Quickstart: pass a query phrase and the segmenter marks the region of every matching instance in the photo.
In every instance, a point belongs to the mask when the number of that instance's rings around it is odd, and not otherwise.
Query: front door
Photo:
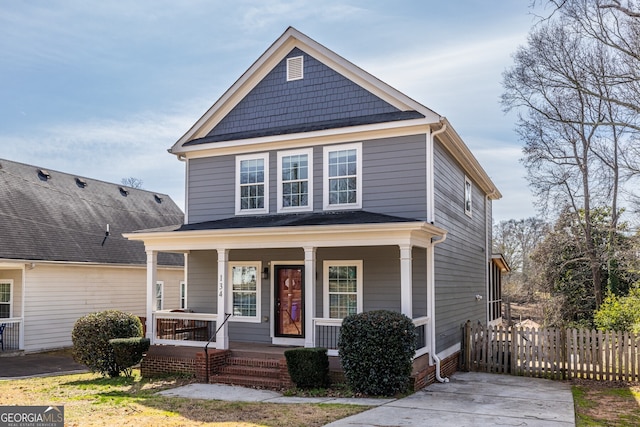
[[[304,337],[304,285],[303,281],[304,275],[304,267],[299,265],[293,266],[280,265],[276,267],[275,274],[275,332],[275,337],[281,337],[300,338]]]

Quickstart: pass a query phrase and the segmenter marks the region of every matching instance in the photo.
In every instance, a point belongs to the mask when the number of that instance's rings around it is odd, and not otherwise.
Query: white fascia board
[[[215,142],[185,147],[181,149],[180,153],[188,158],[196,158],[252,152],[258,150],[272,149],[276,150],[315,146],[336,142],[344,143],[389,137],[403,136],[427,133],[432,123],[424,119],[412,119],[399,121],[324,130],[309,132],[277,135],[239,140]]]
[[[484,169],[480,164],[459,135],[447,120],[443,117],[443,123],[446,123],[447,127],[443,135],[438,136],[445,149],[459,162],[463,169],[479,186],[491,200],[501,199],[502,195]],[[447,136],[447,141],[442,140],[442,136]]]
[[[446,235],[446,231],[427,222],[417,221],[402,223],[367,224],[324,226],[305,226],[186,231],[179,232],[142,233],[124,234],[125,239],[144,241],[146,250],[169,251],[210,250],[219,248],[233,249],[294,248],[308,246],[322,247],[373,246],[396,245],[404,244],[422,247],[427,247],[433,237]]]
[[[193,139],[204,137],[223,118],[296,46],[326,65],[402,111],[414,110],[424,114],[428,122],[435,123],[440,120],[440,115],[373,76],[290,26],[251,66],[207,111],[171,148],[170,152],[177,155],[185,153],[183,144]]]

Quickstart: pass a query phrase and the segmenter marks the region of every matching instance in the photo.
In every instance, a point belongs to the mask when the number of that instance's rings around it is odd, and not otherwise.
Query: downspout
[[[435,280],[431,280],[431,294],[429,300],[430,306],[430,311],[432,314],[430,323],[431,327],[431,356],[435,362],[436,367],[435,372],[435,377],[438,382],[443,383],[448,383],[450,379],[441,377],[441,361],[436,353],[436,342],[435,319]],[[447,234],[444,234],[441,238],[435,241],[431,240],[432,246],[431,253],[432,251],[432,267],[435,257],[435,247],[436,245],[444,242],[447,238]],[[431,274],[435,275],[434,272]]]
[[[435,246],[445,241],[448,234],[444,234],[441,238],[435,241],[431,240],[431,257],[430,261],[431,269],[430,275],[431,277],[429,301],[431,317],[430,325],[431,327],[431,356],[434,361],[436,366],[435,373],[436,380],[441,383],[447,383],[450,379],[441,377],[441,361],[436,353],[435,306]],[[431,133],[430,134],[430,147],[428,147],[428,152],[430,157],[429,161],[431,165],[430,172],[432,175],[430,178],[430,188],[428,212],[431,212],[429,220],[432,224],[435,220],[435,173],[433,165],[435,136],[436,136],[446,131],[447,125],[443,117],[440,120],[442,124],[441,128]]]

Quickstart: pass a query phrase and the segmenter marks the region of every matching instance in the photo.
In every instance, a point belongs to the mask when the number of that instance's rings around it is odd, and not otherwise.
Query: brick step
[[[233,385],[251,387],[259,387],[278,390],[283,388],[281,381],[277,379],[262,378],[240,375],[215,374],[211,376],[209,380],[210,383],[215,383]]]
[[[239,357],[228,357],[226,360],[226,365],[241,366],[263,368],[268,368],[279,369],[280,365],[280,359],[262,359]]]
[[[227,365],[219,368],[219,374],[225,375],[229,375],[249,377],[269,378],[280,379],[280,368],[268,368],[251,366],[235,365]]]

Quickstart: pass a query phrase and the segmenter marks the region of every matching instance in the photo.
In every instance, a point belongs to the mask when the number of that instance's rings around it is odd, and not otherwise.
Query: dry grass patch
[[[341,418],[363,411],[366,407],[346,405],[306,404],[282,404],[229,402],[168,397],[157,395],[158,391],[187,384],[193,380],[177,377],[158,379],[142,379],[136,370],[132,378],[104,378],[99,375],[90,373],[18,380],[0,381],[0,405],[52,405],[65,406],[65,426],[133,426],[137,427],[152,426],[213,426],[222,427],[231,426],[248,427],[269,426],[280,427],[321,426]]]
[[[576,423],[577,427],[598,426],[609,426],[630,427],[640,425],[640,385],[636,383],[587,381],[573,380],[573,387],[574,402],[576,411]]]

